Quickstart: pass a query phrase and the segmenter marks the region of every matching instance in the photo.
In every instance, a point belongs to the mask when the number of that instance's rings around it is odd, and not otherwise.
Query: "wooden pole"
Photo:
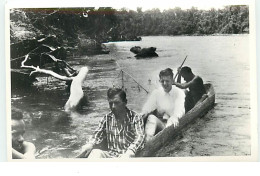
[[[146,91],[147,95],[149,93],[146,89],[137,82],[130,74],[122,70],[122,72],[123,72],[132,78],[134,82],[138,84],[142,89]]]
[[[187,54],[180,67],[181,69],[186,60],[188,55]],[[175,80],[179,73],[180,72],[177,72],[173,80]]]
[[[122,69],[121,71],[122,75],[121,79],[122,83],[122,89],[124,89],[124,77],[123,79],[124,75],[123,76],[124,73]]]

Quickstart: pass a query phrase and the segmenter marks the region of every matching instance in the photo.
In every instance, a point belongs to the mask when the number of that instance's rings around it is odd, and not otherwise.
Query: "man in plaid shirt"
[[[87,144],[82,147],[82,152],[79,157],[86,157],[88,154],[88,158],[105,158],[124,157],[126,158],[130,157],[134,157],[136,152],[143,146],[144,142],[144,127],[142,119],[140,115],[126,107],[127,101],[126,97],[126,93],[121,89],[117,88],[110,88],[107,93],[109,105],[111,112],[105,115],[100,122],[98,127],[95,132],[93,136]],[[96,146],[97,146],[105,142],[106,150],[97,149]]]

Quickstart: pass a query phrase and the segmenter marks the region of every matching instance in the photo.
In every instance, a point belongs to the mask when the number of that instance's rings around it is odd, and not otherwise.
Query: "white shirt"
[[[142,112],[144,114],[150,113],[156,109],[158,113],[163,115],[163,118],[168,120],[167,125],[167,126],[172,125],[168,123],[170,118],[171,119],[180,119],[185,113],[185,105],[184,107],[185,99],[185,95],[184,91],[174,86],[172,86],[172,88],[170,92],[169,93],[165,92],[163,88],[161,87],[153,91],[146,102],[143,107]]]

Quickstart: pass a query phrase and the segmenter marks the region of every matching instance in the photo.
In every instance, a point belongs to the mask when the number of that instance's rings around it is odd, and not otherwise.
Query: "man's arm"
[[[176,74],[178,75],[177,79],[177,83],[181,83],[181,77],[180,70],[181,72],[181,67],[178,67],[177,69],[177,73]],[[175,80],[174,79],[174,81],[175,81]]]
[[[34,144],[29,142],[24,142],[24,151],[25,151],[24,155],[26,158],[27,159],[35,159],[35,155],[36,149]]]
[[[75,157],[77,158],[86,158],[90,153],[94,146],[93,144],[86,144],[83,146],[82,147],[80,154]]]
[[[180,75],[178,71],[177,75],[178,73],[177,82],[177,83],[181,83],[181,73]]]
[[[156,90],[154,90],[148,98],[143,107],[142,110],[141,114],[143,114],[145,116],[150,113],[156,109]]]
[[[26,159],[24,155],[16,150],[12,148],[12,158],[15,159]]]
[[[135,140],[130,145],[127,150],[121,157],[134,157],[136,152],[143,144],[145,136],[144,131],[144,126],[143,121],[140,115],[136,114],[134,118],[135,137]]]
[[[175,101],[175,105],[173,113],[167,121],[166,127],[167,127],[173,124],[176,128],[179,124],[179,120],[185,113],[185,94],[182,90],[178,90],[177,95]]]
[[[173,85],[176,85],[176,87],[183,89],[189,88],[191,85],[195,83],[197,76],[195,76],[191,81],[184,83],[178,83],[178,81],[173,83]]]
[[[89,144],[94,144],[92,145],[100,144],[104,139],[105,136],[106,138],[106,132],[105,128],[106,128],[107,115],[103,117],[99,123],[99,125],[97,129],[96,129],[92,138],[90,139]]]
[[[82,145],[81,153],[75,158],[80,158],[84,157],[93,149],[96,144],[100,144],[104,139],[105,133],[106,122],[107,116],[104,116],[99,123],[99,125],[97,129],[95,130],[94,134],[91,138],[88,143],[83,146]]]

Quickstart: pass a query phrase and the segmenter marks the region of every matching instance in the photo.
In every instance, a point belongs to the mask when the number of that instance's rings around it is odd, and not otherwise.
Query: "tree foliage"
[[[137,12],[133,11],[129,11],[123,15],[119,14],[117,15],[120,23],[118,27],[121,33],[130,35],[129,32],[130,30],[132,35],[207,35],[219,33],[220,34],[234,34],[249,33],[249,7],[244,5],[227,6],[223,9],[219,9],[217,10],[213,8],[209,10],[198,10],[195,6],[190,9],[184,10],[178,7],[171,9],[165,10],[161,12],[159,9],[154,9],[142,12],[141,8],[137,8]]]
[[[232,34],[249,33],[249,7],[244,5],[226,6],[222,9],[199,10],[195,7],[185,10],[178,7],[162,11],[155,9],[144,11],[139,6],[136,11],[132,10],[128,10],[124,8],[117,10],[110,7],[100,7],[98,10],[93,7],[83,8],[69,8],[15,9],[16,11],[11,11],[11,40],[15,38],[13,33],[17,32],[15,26],[24,26],[24,28],[28,28],[27,33],[33,33],[58,36],[64,42],[76,44],[80,38],[87,38],[96,40],[98,43],[107,41],[124,40],[128,40],[135,39],[136,36],[151,35],[206,35],[218,33],[223,34]]]

